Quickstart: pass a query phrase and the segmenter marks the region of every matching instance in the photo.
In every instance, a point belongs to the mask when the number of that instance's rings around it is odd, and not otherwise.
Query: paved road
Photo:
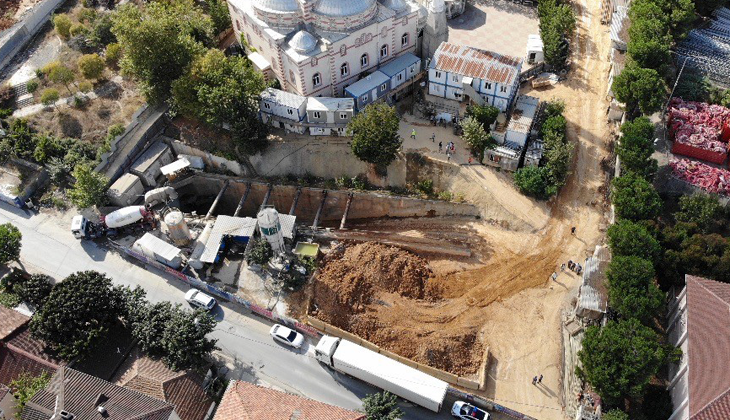
[[[220,357],[232,368],[230,373],[232,377],[281,389],[320,401],[350,409],[361,409],[361,398],[377,390],[362,382],[334,372],[319,364],[313,357],[313,343],[308,342],[305,348],[299,351],[293,351],[272,341],[267,333],[272,323],[252,315],[237,312],[225,305],[215,309],[215,316],[220,321],[213,335],[222,351]],[[43,214],[34,215],[22,211],[0,202],[0,223],[13,222],[23,233],[21,260],[28,270],[45,273],[59,280],[73,272],[84,270],[94,270],[106,273],[118,284],[132,286],[139,285],[146,290],[148,299],[153,302],[165,300],[185,304],[183,296],[188,286],[152,268],[148,270],[92,242],[75,240],[70,232],[68,217],[62,219]],[[448,413],[454,399],[447,399],[440,415],[403,402],[402,407],[406,414],[405,419],[440,419],[451,418]]]

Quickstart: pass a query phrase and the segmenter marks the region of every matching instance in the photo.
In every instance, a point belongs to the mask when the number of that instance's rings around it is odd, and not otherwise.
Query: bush
[[[53,23],[54,27],[59,35],[64,39],[68,39],[70,35],[70,29],[72,25],[71,20],[68,15],[64,14],[58,14],[60,15],[55,15],[53,19]]]
[[[19,259],[20,255],[22,235],[16,226],[10,223],[5,223],[0,225],[0,264],[5,265],[12,261],[16,261]]]
[[[452,193],[448,191],[442,191],[438,193],[438,198],[441,200],[447,201],[451,201],[453,197]]]
[[[88,30],[84,24],[80,23],[76,23],[78,24],[73,24],[70,28],[69,32],[71,37],[73,37],[86,34]]]
[[[91,82],[87,81],[83,81],[79,83],[78,87],[80,92],[86,93],[90,92],[93,88],[93,86]]]
[[[39,86],[39,82],[36,80],[31,80],[26,83],[27,92],[32,94],[33,93],[37,90]]]
[[[112,31],[113,22],[110,14],[104,14],[95,21],[89,38],[91,43],[97,48],[102,48],[112,43],[116,42],[116,38]]]
[[[630,420],[630,419],[629,415],[622,411],[618,409],[612,409],[604,414],[602,418],[602,420]]]
[[[42,274],[35,274],[26,279],[23,277],[22,281],[13,286],[13,292],[24,302],[31,304],[37,308],[40,308],[43,304],[45,300],[51,293],[53,285],[49,276]]]
[[[54,103],[60,99],[60,95],[57,89],[53,88],[49,88],[44,90],[41,94],[41,98],[40,99],[42,104],[47,106],[56,104]]]
[[[263,266],[266,265],[273,256],[273,251],[268,241],[264,238],[258,238],[254,243],[249,253],[246,257],[247,264],[255,264]]]
[[[419,181],[416,185],[416,190],[417,190],[421,193],[427,196],[432,196],[434,192],[433,181],[431,180],[421,180],[423,181]]]
[[[539,199],[546,199],[551,195],[548,191],[549,187],[547,179],[547,171],[545,167],[528,166],[519,169],[515,172],[514,177],[515,183],[522,193]]]
[[[107,65],[111,67],[117,67],[122,55],[122,50],[120,44],[116,43],[108,44],[105,51],[105,60]]]
[[[85,23],[93,23],[96,19],[97,18],[97,14],[96,10],[91,8],[85,7],[83,7],[78,13],[77,18],[80,22]]]
[[[72,202],[76,206],[80,208],[103,205],[106,201],[106,190],[107,178],[102,174],[95,172],[89,164],[81,164],[74,167],[73,176],[76,181],[74,185],[67,193]]]
[[[88,54],[82,56],[78,59],[77,64],[82,75],[87,79],[98,79],[102,76],[105,66],[105,62],[99,55],[95,54]]]

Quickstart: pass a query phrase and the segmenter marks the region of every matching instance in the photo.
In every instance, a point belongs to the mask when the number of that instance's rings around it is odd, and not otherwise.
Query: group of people
[[[543,377],[543,376],[541,373],[538,378],[538,376],[534,376],[532,380],[532,384],[534,385],[541,384]]]
[[[570,259],[567,264],[568,269],[578,274],[581,274],[582,270],[582,266],[578,263],[574,262]],[[563,264],[562,268],[564,271],[565,264]]]

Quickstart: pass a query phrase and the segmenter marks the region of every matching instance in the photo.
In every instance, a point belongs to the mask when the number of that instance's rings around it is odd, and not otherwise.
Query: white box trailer
[[[435,412],[439,412],[441,408],[449,386],[446,382],[378,353],[343,339],[324,335],[320,340],[315,349],[315,357],[321,362],[338,371],[361,380]]]

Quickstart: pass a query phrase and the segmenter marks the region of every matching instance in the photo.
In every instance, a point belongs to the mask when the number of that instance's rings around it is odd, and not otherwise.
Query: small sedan
[[[489,414],[485,411],[463,401],[456,401],[453,406],[451,411],[451,415],[462,420],[489,420]]]
[[[195,289],[190,289],[185,295],[185,300],[191,305],[195,307],[204,309],[208,311],[212,310],[216,304],[216,299],[200,291]]]
[[[289,346],[299,349],[303,345],[304,341],[304,336],[301,334],[289,328],[282,325],[277,324],[272,327],[270,331],[270,335],[277,341]]]

